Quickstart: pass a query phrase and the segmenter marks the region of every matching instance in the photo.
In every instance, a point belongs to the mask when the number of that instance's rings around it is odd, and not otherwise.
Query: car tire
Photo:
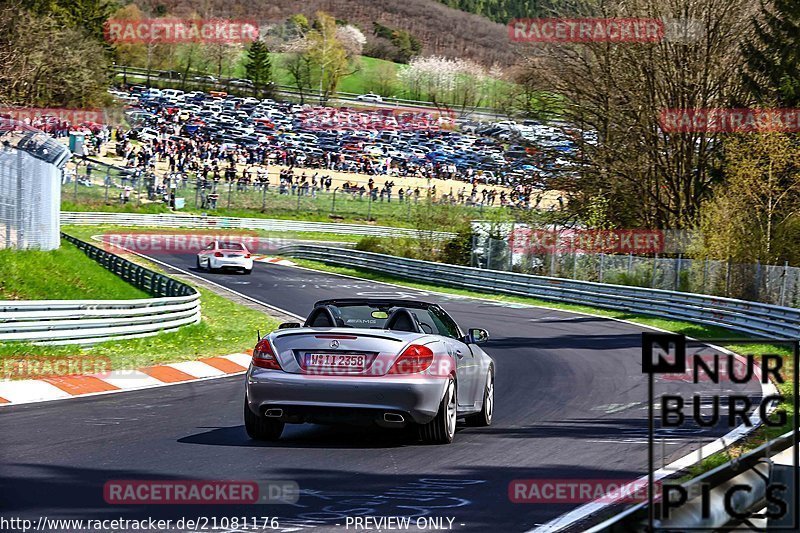
[[[457,389],[455,380],[451,378],[448,383],[437,414],[434,419],[427,423],[419,426],[419,435],[422,441],[428,444],[450,444],[454,439],[457,415]]]
[[[245,399],[244,406],[244,420],[246,432],[251,439],[262,441],[275,441],[279,439],[285,425],[284,422],[258,415],[252,412],[248,404],[247,399]]]
[[[243,272],[246,275],[250,275],[252,273],[252,269],[244,269]]]
[[[483,405],[481,411],[472,415],[465,417],[465,420],[468,426],[475,427],[485,427],[491,425],[494,409],[494,379],[493,370],[490,368],[489,374],[488,374],[484,391]]]
[[[198,270],[202,270],[203,268],[199,257],[197,257],[196,260],[196,266]]]

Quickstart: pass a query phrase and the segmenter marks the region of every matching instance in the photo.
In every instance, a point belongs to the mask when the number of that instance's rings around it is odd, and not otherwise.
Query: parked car
[[[383,102],[383,100],[381,96],[373,93],[368,93],[366,94],[359,95],[355,98],[360,101],[379,102]]]
[[[197,82],[208,83],[217,83],[218,79],[215,77],[211,75],[198,75],[193,77],[193,80]]]

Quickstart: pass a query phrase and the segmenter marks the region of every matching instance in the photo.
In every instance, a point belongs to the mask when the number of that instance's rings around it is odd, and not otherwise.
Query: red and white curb
[[[140,368],[135,370],[117,370],[99,374],[87,375],[49,376],[38,379],[5,381],[0,381],[0,407],[11,405],[57,400],[92,395],[107,394],[132,390],[171,385],[199,380],[218,378],[243,373],[247,370],[252,356],[245,353],[236,353],[228,355]]]
[[[275,257],[259,255],[252,255],[253,260],[259,262],[275,264],[286,266],[295,266],[295,263],[289,260],[279,257]]]

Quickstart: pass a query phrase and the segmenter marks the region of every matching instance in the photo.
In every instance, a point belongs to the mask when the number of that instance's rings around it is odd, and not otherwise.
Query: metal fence
[[[62,234],[65,239],[72,243],[101,265],[137,287],[151,294],[155,298],[124,300],[0,301],[0,342],[31,342],[39,344],[89,344],[116,339],[142,337],[175,330],[182,326],[200,322],[200,295],[193,287],[154,271],[68,235]]]
[[[393,188],[390,195],[381,194],[376,186],[374,194],[368,193],[368,176],[362,176],[362,181],[350,179],[351,190],[346,190],[340,185],[325,186],[311,184],[313,174],[326,175],[328,171],[317,168],[300,168],[295,171],[308,177],[307,186],[281,186],[273,164],[267,185],[258,183],[254,174],[252,184],[241,183],[236,179],[230,181],[198,180],[195,172],[176,174],[165,187],[163,176],[155,179],[148,175],[140,176],[136,169],[106,164],[91,158],[77,159],[74,173],[71,165],[62,191],[62,197],[68,207],[71,202],[78,209],[93,209],[113,205],[122,210],[133,208],[139,209],[173,207],[205,212],[212,214],[219,211],[267,211],[280,214],[337,218],[342,217],[361,219],[368,221],[387,220],[410,226],[416,225],[418,220],[428,218],[433,214],[441,214],[443,209],[462,218],[482,218],[496,208],[480,203],[453,204],[442,201],[429,201],[425,188],[419,187],[419,197],[414,192],[415,187],[405,187],[401,196],[399,186]],[[394,175],[373,176],[377,181],[392,181]]]
[[[0,248],[53,250],[59,247],[59,209],[60,201],[61,169],[68,159],[70,153],[68,149],[45,134],[15,121],[0,118]]]
[[[789,307],[800,307],[800,268],[782,265],[742,264],[724,261],[686,258],[680,255],[669,257],[609,254],[565,253],[549,253],[511,254],[507,242],[502,239],[474,239],[471,266],[494,270],[511,271],[544,276],[703,294],[742,299]]]
[[[402,278],[448,286],[470,289],[483,292],[519,295],[565,303],[578,304],[717,326],[761,337],[776,338],[795,338],[800,336],[800,309],[791,308],[733,299],[680,292],[563,279],[445,264],[404,258],[360,251],[308,245],[290,245],[281,249],[281,253],[296,257],[360,269],[372,270]]]

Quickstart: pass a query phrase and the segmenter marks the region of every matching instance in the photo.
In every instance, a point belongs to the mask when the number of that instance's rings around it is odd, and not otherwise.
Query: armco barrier
[[[255,218],[245,218],[172,214],[139,214],[100,212],[61,212],[61,225],[98,225],[103,224],[123,226],[140,226],[166,228],[183,228],[260,230],[278,232],[310,232],[357,235],[381,237],[423,237],[435,239],[452,239],[456,234],[446,232],[417,230],[410,228],[404,228],[338,223],[310,222],[287,220]]]
[[[359,251],[299,244],[283,247],[280,252],[287,255],[337,265],[376,271],[398,277],[475,290],[534,297],[540,299],[591,306],[717,326],[760,337],[775,338],[800,338],[800,309],[790,308],[725,298],[636,287],[612,285],[473,268],[404,258]]]
[[[41,344],[91,344],[114,339],[142,337],[156,334],[163,331],[172,331],[182,326],[200,322],[200,295],[193,287],[158,273],[68,235],[62,234],[63,238],[74,244],[90,257],[112,272],[155,297],[146,299],[118,300],[4,301],[0,301],[0,342],[31,342]]]

